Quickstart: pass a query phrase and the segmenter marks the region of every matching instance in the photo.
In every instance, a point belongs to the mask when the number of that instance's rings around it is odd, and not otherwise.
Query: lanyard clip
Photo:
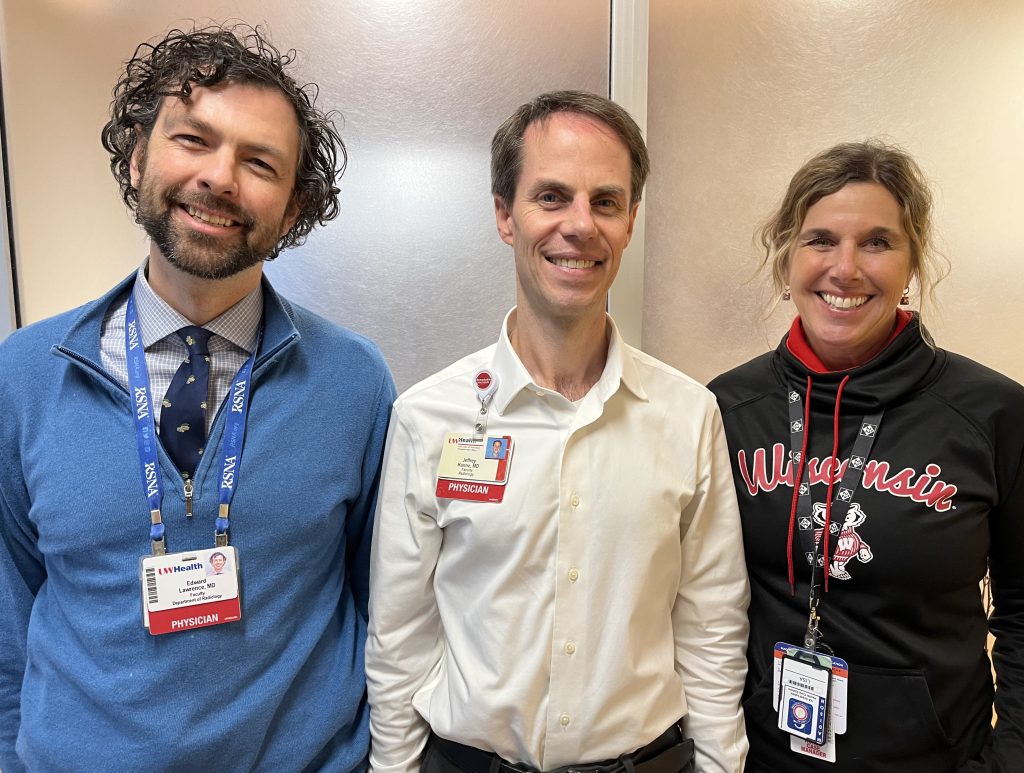
[[[157,556],[166,555],[165,527],[162,522],[162,518],[161,511],[157,508],[150,510],[151,518],[151,529],[150,531],[152,555]]]
[[[218,517],[215,522],[215,547],[226,547],[229,543],[228,530],[229,532],[229,504],[221,503],[219,509]]]
[[[812,651],[816,651],[821,637],[819,630],[820,617],[817,612],[818,600],[818,595],[812,587],[809,600],[809,616],[804,638],[804,646]]]
[[[481,402],[480,410],[474,424],[474,435],[476,440],[481,440],[486,433],[487,421],[487,407],[485,403]]]

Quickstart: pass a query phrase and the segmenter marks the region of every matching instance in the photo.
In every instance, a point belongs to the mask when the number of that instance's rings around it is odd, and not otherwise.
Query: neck
[[[582,398],[600,378],[606,363],[608,346],[606,317],[603,312],[593,319],[575,320],[565,325],[559,320],[544,319],[533,315],[523,306],[519,306],[509,321],[509,337],[511,345],[537,385],[559,392],[572,402]]]
[[[262,274],[262,262],[227,278],[214,280],[197,277],[186,273],[168,263],[154,244],[151,248],[147,279],[154,292],[193,324],[203,326],[235,305],[259,285]]]

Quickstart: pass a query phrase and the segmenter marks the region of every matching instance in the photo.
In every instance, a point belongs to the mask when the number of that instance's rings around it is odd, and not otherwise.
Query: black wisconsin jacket
[[[915,316],[878,356],[865,365],[843,372],[815,372],[804,363],[811,358],[798,319],[777,349],[720,376],[709,385],[721,406],[734,470],[751,584],[749,666],[744,705],[750,748],[747,771],[796,771],[935,773],[950,771],[1024,772],[1024,386],[965,358],[927,345]],[[843,470],[863,417],[884,408],[874,445],[839,538],[820,610],[825,641],[850,664],[848,731],[838,737],[835,765],[791,752],[789,736],[779,730],[772,704],[772,652],[775,641],[801,643],[807,622],[810,570],[796,531],[787,546],[796,464],[791,464],[787,394],[794,389],[805,399],[811,381],[806,463],[814,503],[825,503],[829,475],[835,475],[833,423],[838,411],[838,458]],[[998,685],[994,702],[1000,721],[992,731],[993,686],[985,647],[989,626],[997,638],[993,654]],[[989,567],[995,611],[987,621],[979,587]],[[789,561],[794,569],[795,595],[789,582]]]

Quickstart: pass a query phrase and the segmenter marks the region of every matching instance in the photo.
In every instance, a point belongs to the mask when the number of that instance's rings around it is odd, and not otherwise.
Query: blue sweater
[[[4,771],[350,770],[364,767],[369,744],[363,663],[371,521],[388,416],[395,394],[388,368],[372,343],[283,300],[265,283],[265,335],[255,365],[246,440],[231,515],[232,543],[240,552],[242,621],[153,637],[142,627],[139,559],[150,552],[148,504],[142,487],[128,394],[100,365],[100,329],[105,309],[129,288],[133,276],[94,303],[15,332],[0,347],[0,767]],[[195,474],[194,519],[184,519],[183,480],[161,447],[164,520],[171,552],[212,547],[221,461],[214,452],[204,456]],[[210,432],[210,448],[219,447],[225,421],[221,410]]]

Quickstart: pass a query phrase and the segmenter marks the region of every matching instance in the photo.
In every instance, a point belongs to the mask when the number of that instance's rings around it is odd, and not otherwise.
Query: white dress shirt
[[[467,357],[405,392],[394,405],[374,532],[366,668],[371,708],[371,765],[375,771],[416,771],[429,732],[541,769],[618,757],[650,742],[685,714],[687,733],[696,740],[698,771],[740,771],[747,749],[740,702],[746,667],[748,589],[737,507],[721,419],[712,393],[686,376],[624,343],[610,319],[607,363],[599,382],[577,404],[534,383],[507,339],[508,316],[498,343]],[[446,432],[471,433],[480,408],[472,377],[483,367],[499,378],[488,416],[487,435],[511,435],[514,445],[504,500],[499,504],[436,498],[437,466]]]

